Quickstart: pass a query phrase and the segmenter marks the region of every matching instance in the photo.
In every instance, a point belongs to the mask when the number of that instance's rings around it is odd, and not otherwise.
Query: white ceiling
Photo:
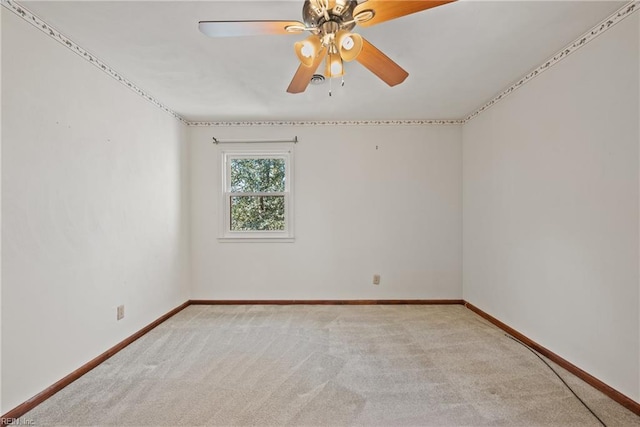
[[[613,1],[460,1],[367,28],[355,29],[408,71],[410,75],[403,84],[390,88],[355,61],[346,65],[345,86],[341,87],[337,78],[333,83],[333,96],[328,96],[329,85],[310,86],[305,93],[296,95],[284,92],[299,64],[293,50],[293,43],[307,35],[291,35],[211,39],[200,33],[197,26],[199,20],[254,20],[263,19],[300,20],[303,1],[236,1],[25,1],[19,2],[42,19],[96,56],[180,115],[192,121],[321,120],[387,120],[456,119],[465,117],[626,3]]]

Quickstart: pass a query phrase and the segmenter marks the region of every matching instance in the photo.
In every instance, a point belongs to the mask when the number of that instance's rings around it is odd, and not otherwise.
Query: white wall
[[[306,127],[191,128],[192,234],[192,299],[386,299],[461,298],[461,126],[310,126]],[[210,139],[291,138],[296,134],[301,141],[295,146],[295,243],[221,243],[217,240],[219,229],[221,172],[220,145],[213,145]],[[372,285],[373,273],[381,274],[381,285]]]
[[[464,298],[635,400],[640,402],[639,341],[639,104],[639,17],[636,13],[464,126],[463,132],[464,264]]]
[[[2,13],[2,380],[2,413],[6,412],[188,299],[188,220],[186,127],[11,13]],[[126,318],[116,323],[116,305],[126,304]]]

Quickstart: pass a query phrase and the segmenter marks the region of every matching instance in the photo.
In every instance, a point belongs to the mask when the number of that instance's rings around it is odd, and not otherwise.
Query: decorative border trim
[[[201,127],[236,127],[259,126],[273,127],[276,126],[399,126],[442,125],[457,125],[464,124],[465,120],[425,120],[370,120],[348,121],[250,121],[215,122],[197,121],[188,122],[188,126]]]
[[[464,306],[475,313],[534,350],[538,353],[550,360],[590,385],[621,405],[640,416],[640,403],[633,400],[577,366],[551,351],[487,313],[465,300]]]
[[[124,77],[111,67],[98,58],[52,27],[41,19],[25,8],[12,0],[0,0],[3,6],[21,18],[86,60],[145,99],[183,123],[189,125],[188,121],[132,82]]]
[[[240,127],[263,126],[267,127],[286,126],[412,126],[435,125],[463,125],[491,107],[539,75],[600,35],[624,19],[640,9],[640,0],[635,0],[625,5],[592,29],[557,53],[543,64],[523,77],[482,106],[462,119],[386,120],[326,121],[231,121],[227,122],[217,121],[188,121],[113,69],[98,58],[71,40],[13,0],[0,0],[0,4],[38,29],[60,43],[136,93],[189,127]]]
[[[525,84],[582,47],[636,11],[640,9],[640,1],[632,1],[621,8],[589,31],[557,53],[543,64],[520,79],[511,86],[503,91],[464,119],[465,123],[471,120]]]

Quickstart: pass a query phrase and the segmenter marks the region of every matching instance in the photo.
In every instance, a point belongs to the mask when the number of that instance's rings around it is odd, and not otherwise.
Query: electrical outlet
[[[380,275],[378,274],[374,274],[373,279],[373,284],[375,285],[379,285],[380,283]]]
[[[124,305],[121,305],[117,307],[117,319],[118,321],[124,318],[124,313],[125,315],[124,309]]]

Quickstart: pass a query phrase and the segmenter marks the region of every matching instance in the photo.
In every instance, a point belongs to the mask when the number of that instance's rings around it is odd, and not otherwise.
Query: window
[[[222,153],[223,161],[223,214],[222,240],[256,240],[293,241],[292,205],[292,175],[293,153],[291,149],[286,150],[254,151],[229,150]]]

